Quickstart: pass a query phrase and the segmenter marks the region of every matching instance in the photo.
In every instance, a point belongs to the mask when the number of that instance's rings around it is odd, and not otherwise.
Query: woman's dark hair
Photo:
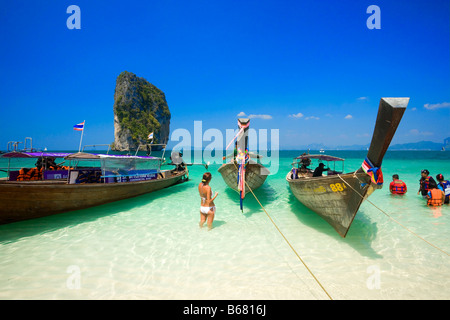
[[[202,182],[205,183],[209,182],[211,180],[211,176],[212,177],[210,172],[207,172],[203,174]]]

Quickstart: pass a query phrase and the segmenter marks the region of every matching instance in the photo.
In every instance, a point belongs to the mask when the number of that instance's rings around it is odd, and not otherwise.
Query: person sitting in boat
[[[181,151],[177,153],[174,151],[173,151],[170,157],[171,163],[169,164],[177,166],[176,167],[176,170],[179,171],[184,171],[186,167],[186,165],[184,162],[183,157],[182,159],[183,154]]]
[[[41,157],[39,157],[35,164],[35,165],[39,171],[41,169],[44,163],[44,159],[41,155]]]
[[[49,169],[57,170],[58,168],[57,164],[55,162],[55,158],[53,157],[48,157],[45,159],[46,163],[46,168]]]
[[[444,176],[442,174],[438,174],[436,177],[436,178],[438,181],[438,189],[439,189],[443,191],[445,196],[445,200],[444,202],[445,204],[449,204],[450,192],[450,183],[448,180],[444,180]]]
[[[393,180],[390,184],[390,185],[389,189],[392,194],[401,195],[405,194],[407,192],[407,188],[406,183],[399,179],[399,175],[397,174],[395,174],[392,176]]]
[[[427,194],[427,205],[430,206],[440,206],[444,203],[445,197],[445,196],[444,192],[440,189],[437,188],[437,186],[431,186],[431,187]]]
[[[328,171],[329,169],[330,168],[325,168],[325,166],[322,162],[320,163],[319,163],[318,167],[314,170],[313,177],[318,177],[322,176],[324,171]]]
[[[180,163],[177,164],[177,171],[184,171],[186,167],[186,164],[184,162],[183,157],[182,159],[183,153],[181,152],[179,152],[179,155]]]
[[[434,179],[430,176],[429,175],[429,170],[425,169],[421,171],[421,179],[419,180],[420,186],[419,190],[417,194],[422,194],[422,198],[427,198],[428,191],[432,189],[433,188],[437,188],[437,185]]]
[[[299,172],[304,173],[309,172],[309,168],[308,167],[311,163],[311,159],[306,157],[305,157],[301,159],[301,160],[298,164],[298,166]],[[306,154],[307,153],[303,153],[302,156],[305,156]]]
[[[308,170],[308,167],[311,163],[311,159],[307,158],[303,158],[301,161],[301,165],[300,169],[303,169]]]

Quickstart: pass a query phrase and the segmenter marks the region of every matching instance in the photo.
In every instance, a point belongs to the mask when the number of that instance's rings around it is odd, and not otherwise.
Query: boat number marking
[[[345,184],[337,183],[333,184],[330,184],[330,187],[333,192],[338,192],[342,191],[347,188],[346,187]]]

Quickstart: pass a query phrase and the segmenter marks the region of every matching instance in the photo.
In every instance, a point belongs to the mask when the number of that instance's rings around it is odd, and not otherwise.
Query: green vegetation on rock
[[[169,126],[171,115],[163,92],[143,78],[138,77],[132,73],[125,71],[118,76],[116,83],[114,110],[115,118],[115,141],[114,145],[116,150],[123,150],[137,147],[141,143],[145,143],[149,133],[154,132],[153,143],[168,143]]]

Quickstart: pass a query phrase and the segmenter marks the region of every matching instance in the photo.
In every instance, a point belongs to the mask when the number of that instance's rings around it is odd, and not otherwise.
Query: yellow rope
[[[440,251],[448,256],[450,256],[450,254],[433,244],[428,241],[409,229],[398,221],[390,216],[390,215],[370,201],[371,200],[366,199],[366,201],[373,205],[376,208],[383,213],[390,219],[399,225],[412,234],[425,242],[436,249]],[[339,175],[337,176],[354,191],[361,197],[364,198],[360,193],[356,190],[346,181]]]
[[[245,183],[248,188],[265,213],[277,230],[292,250],[311,275],[321,288],[329,298],[331,300],[333,300],[329,293],[326,290],[320,282],[306,264],[291,244],[279,228],[265,209],[263,205],[261,203],[248,184],[246,180]],[[233,162],[236,168],[237,169],[235,162]]]

